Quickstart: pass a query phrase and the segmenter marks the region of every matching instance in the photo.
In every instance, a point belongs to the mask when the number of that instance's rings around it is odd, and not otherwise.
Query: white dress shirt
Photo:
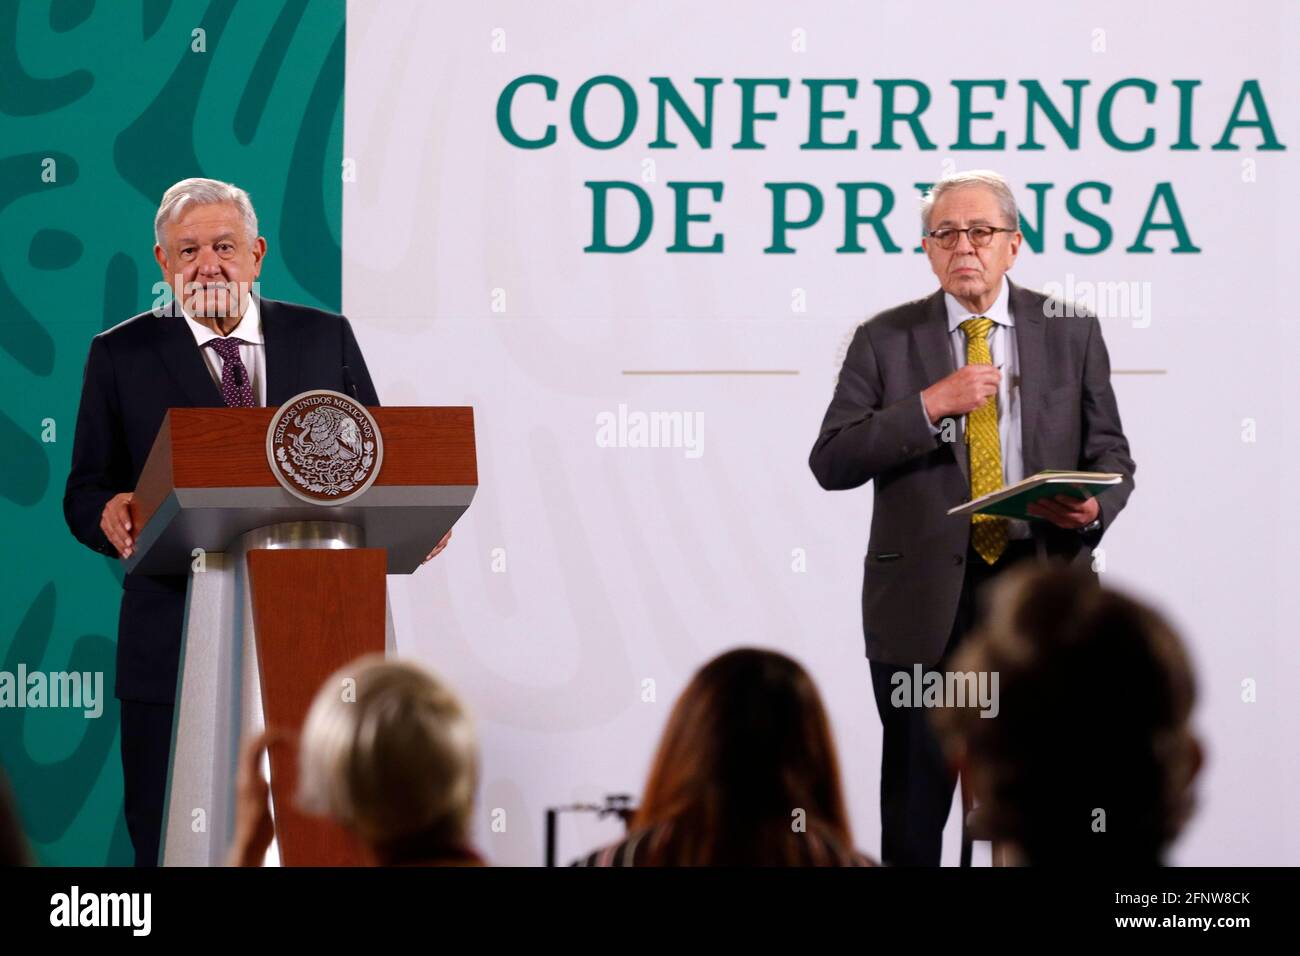
[[[256,297],[249,296],[245,312],[240,322],[228,335],[244,341],[239,347],[240,357],[250,378],[255,399],[260,406],[266,406],[265,346],[260,317],[260,313]],[[184,317],[215,383],[220,390],[224,362],[216,350],[205,346],[206,342],[223,337],[195,319],[182,307]]]
[[[966,363],[967,339],[960,326],[963,321],[983,315],[994,323],[988,338],[992,362],[1002,372],[996,395],[1004,487],[1025,478],[1022,450],[1019,362],[1013,315],[1010,310],[1009,285],[1004,275],[998,297],[986,312],[976,314],[964,307],[951,293],[944,296],[948,322],[949,336],[955,369],[962,369]],[[1017,519],[1008,519],[1008,536],[1014,539],[1031,537],[1029,522]],[[930,422],[927,414],[926,420],[932,434],[938,435],[941,429]],[[967,417],[963,414],[959,425],[963,441]]]

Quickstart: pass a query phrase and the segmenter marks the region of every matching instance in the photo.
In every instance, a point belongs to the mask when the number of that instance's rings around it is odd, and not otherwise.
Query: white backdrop
[[[879,730],[863,648],[859,600],[871,491],[822,492],[805,465],[849,337],[862,318],[937,287],[923,256],[910,252],[919,234],[914,185],[957,167],[1001,170],[1032,213],[1028,182],[1049,182],[1043,253],[1024,250],[1010,276],[1025,285],[1138,282],[1151,314],[1103,319],[1121,414],[1138,465],[1136,494],[1105,540],[1105,579],[1161,606],[1188,640],[1201,687],[1195,722],[1209,749],[1197,816],[1172,856],[1180,864],[1297,863],[1297,638],[1294,398],[1296,165],[1300,136],[1292,94],[1300,77],[1286,42],[1300,34],[1300,9],[1286,3],[1233,7],[1204,3],[1094,4],[1069,10],[1028,3],[999,4],[996,13],[955,4],[828,4],[792,12],[783,4],[437,4],[389,1],[349,3],[344,155],[356,173],[344,182],[344,299],[385,404],[472,404],[476,414],[481,489],[444,555],[409,579],[390,578],[399,649],[448,677],[477,714],[485,761],[475,839],[494,863],[539,864],[544,807],[639,789],[670,706],[692,671],[718,651],[745,643],[779,648],[806,664],[832,711],[857,843],[878,855]],[[631,255],[590,255],[591,199],[584,180],[636,180],[652,195],[657,219],[648,243]],[[578,144],[568,123],[569,100],[582,81],[607,72],[626,79],[638,93],[641,119],[627,144],[602,152]],[[599,447],[597,416],[627,409],[701,414],[703,449]],[[719,77],[713,149],[700,149],[673,117],[674,150],[655,150],[654,76],[669,76],[696,107],[695,77]],[[885,182],[898,199],[887,225],[904,252],[886,256],[867,227],[863,255],[835,254],[844,232],[839,181]],[[923,121],[938,150],[922,151],[902,124],[899,151],[877,151],[880,100],[873,79],[922,79],[935,97]],[[1088,78],[1080,149],[1070,152],[1040,114],[1037,151],[1020,151],[1026,118],[1021,79],[1034,79],[1067,107],[1066,78]],[[767,181],[812,182],[827,198],[821,223],[790,235],[797,255],[764,255],[772,224]],[[832,90],[826,106],[848,112],[826,135],[859,130],[857,151],[804,151],[808,105],[801,79],[857,77],[857,99]],[[672,255],[672,180],[724,181],[722,202],[692,201],[714,221],[691,226],[694,243],[724,233],[722,255]],[[506,143],[496,127],[496,98],[511,79],[532,72],[556,77],[560,95],[549,105],[535,89],[519,96],[514,116],[529,136],[555,122],[557,145],[527,152]],[[1170,232],[1150,233],[1151,255],[1128,254],[1156,182],[1171,182],[1199,255],[1172,255]],[[758,127],[765,151],[734,151],[740,108],[734,77],[790,77],[790,98],[759,97],[779,118]],[[1213,151],[1246,79],[1258,79],[1284,151],[1257,151],[1258,130],[1238,130],[1239,152]],[[1087,179],[1114,186],[1108,207],[1083,197],[1115,230],[1110,250],[1090,257],[1065,252],[1065,232],[1090,245],[1097,233],[1066,216],[1065,193]],[[978,92],[977,140],[1006,130],[1006,150],[955,152],[956,79],[1005,78],[1005,99]],[[1116,129],[1130,139],[1155,126],[1156,147],[1121,154],[1097,134],[1096,103],[1109,84],[1129,76],[1158,84],[1153,107],[1132,90],[1116,99]],[[1198,79],[1193,125],[1198,151],[1170,151],[1179,120],[1174,79]],[[617,834],[615,825],[570,821],[560,834],[565,859]],[[607,89],[591,96],[592,132],[608,137],[619,123]],[[643,370],[785,371],[782,375],[625,375]],[[949,820],[945,862],[955,862],[956,813]],[[627,216],[612,217],[612,238],[631,235]],[[1257,701],[1242,701],[1244,680],[1255,681]]]

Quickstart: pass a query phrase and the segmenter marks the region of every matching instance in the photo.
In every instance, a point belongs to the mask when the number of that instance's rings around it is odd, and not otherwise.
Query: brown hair
[[[1030,864],[1139,862],[1156,863],[1192,813],[1191,782],[1199,766],[1200,750],[1188,727],[1196,692],[1191,668],[1178,636],[1160,615],[1130,597],[1102,588],[1094,575],[1064,567],[1012,570],[993,586],[988,620],[955,655],[951,670],[999,675],[998,716],[983,719],[974,708],[945,708],[935,715],[950,751],[963,752],[993,838],[1014,842]]]
[[[699,670],[676,702],[662,737],[632,830],[652,831],[644,861],[653,865],[796,865],[810,862],[810,839],[848,851],[851,847],[851,835],[842,795],[837,756],[825,711],[813,681],[799,663],[779,653],[755,649],[740,649],[720,655]]]

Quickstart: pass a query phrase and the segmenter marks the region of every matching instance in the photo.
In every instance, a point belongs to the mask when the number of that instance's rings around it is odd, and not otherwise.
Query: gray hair
[[[202,178],[190,178],[178,182],[167,189],[162,198],[155,220],[155,239],[159,247],[163,245],[162,235],[163,227],[177,219],[184,210],[192,205],[205,205],[219,203],[231,203],[236,206],[244,222],[250,243],[258,237],[258,223],[256,214],[247,192],[238,186],[217,180]]]
[[[981,187],[989,189],[997,200],[1006,226],[1015,229],[1019,229],[1019,219],[1017,205],[1013,194],[1005,178],[995,171],[986,169],[954,173],[944,177],[934,184],[921,200],[922,234],[930,231],[930,219],[935,203],[945,193],[964,188]]]
[[[306,812],[325,815],[355,831],[366,843],[392,845],[409,836],[436,833],[451,839],[464,839],[477,785],[477,737],[471,721],[459,699],[435,676],[413,663],[387,660],[380,655],[366,655],[340,669],[321,686],[310,707],[301,732],[297,805]]]

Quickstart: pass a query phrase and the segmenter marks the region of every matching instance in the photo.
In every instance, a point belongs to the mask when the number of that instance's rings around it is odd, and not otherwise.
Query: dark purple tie
[[[255,407],[257,403],[254,398],[251,381],[246,368],[240,356],[239,347],[247,342],[237,338],[229,337],[209,340],[204,346],[212,348],[222,359],[221,393],[226,407]]]

